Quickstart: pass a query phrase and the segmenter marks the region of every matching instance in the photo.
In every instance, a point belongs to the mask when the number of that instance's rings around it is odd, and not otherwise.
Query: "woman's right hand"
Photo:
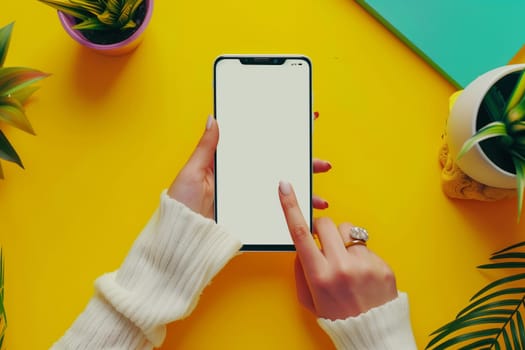
[[[321,250],[317,245],[300,210],[292,186],[288,183],[282,181],[279,185],[279,196],[290,233],[296,248],[295,274],[298,297],[301,303],[318,317],[334,320],[356,316],[373,308],[385,304],[398,296],[394,274],[387,264],[364,245],[352,245],[346,248],[344,243],[352,240],[350,234],[351,224],[346,223],[336,227],[330,218],[320,218],[314,221],[314,229],[321,243]]]

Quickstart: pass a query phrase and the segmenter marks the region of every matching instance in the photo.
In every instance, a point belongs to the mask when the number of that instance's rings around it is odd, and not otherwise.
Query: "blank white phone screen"
[[[215,65],[215,116],[218,122],[220,135],[216,156],[216,221],[241,240],[246,250],[284,250],[293,249],[292,243],[278,198],[278,184],[280,180],[288,181],[293,185],[300,207],[308,225],[311,223],[311,134],[312,122],[311,99],[311,65],[307,58],[287,58],[280,64],[243,64],[239,58],[219,58]]]

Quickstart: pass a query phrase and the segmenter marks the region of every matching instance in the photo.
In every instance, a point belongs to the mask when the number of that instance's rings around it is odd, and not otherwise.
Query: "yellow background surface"
[[[7,349],[46,349],[67,329],[92,296],[94,279],[102,273],[116,269],[158,203],[160,191],[168,186],[195,145],[212,110],[212,64],[215,57],[224,53],[303,53],[313,60],[314,110],[321,111],[314,130],[314,156],[331,160],[332,173],[315,177],[314,190],[330,201],[330,208],[321,215],[367,227],[372,236],[368,246],[385,259],[396,271],[399,289],[409,292],[414,333],[421,348],[427,343],[429,333],[453,317],[492,276],[475,270],[492,252],[522,239],[523,223],[517,226],[515,200],[487,203],[448,200],[441,192],[437,156],[453,87],[351,0],[181,1],[156,0],[152,21],[141,46],[129,56],[114,58],[100,56],[76,44],[62,29],[54,10],[32,0],[4,1],[0,15],[0,26],[16,21],[6,65],[28,66],[52,73],[28,105],[28,115],[38,135],[34,137],[8,127],[3,128],[24,161],[26,171],[4,162],[6,180],[0,183],[0,240],[6,259],[5,293],[8,316]],[[296,302],[293,275],[293,253],[249,253],[235,258],[205,291],[195,312],[188,318],[169,326],[165,349],[331,349],[329,338],[318,328],[315,318]]]

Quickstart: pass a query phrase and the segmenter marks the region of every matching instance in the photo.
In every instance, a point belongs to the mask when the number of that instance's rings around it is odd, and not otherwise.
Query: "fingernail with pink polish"
[[[279,184],[279,191],[284,195],[288,195],[292,193],[292,188],[290,183],[284,181],[280,181]]]
[[[210,115],[209,114],[206,125],[206,130],[209,130],[211,128],[213,121],[213,117]]]

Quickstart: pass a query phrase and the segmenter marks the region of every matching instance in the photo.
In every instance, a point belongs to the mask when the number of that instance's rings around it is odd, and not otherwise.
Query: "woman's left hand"
[[[219,129],[216,120],[210,116],[207,121],[205,131],[191,156],[177,176],[168,190],[169,196],[184,204],[192,210],[206,217],[213,219],[214,215],[214,156],[219,138]],[[332,168],[329,162],[317,159],[313,159],[313,166],[314,173],[321,173],[329,171]],[[314,195],[312,199],[312,204],[315,209],[324,209],[328,207],[328,202],[319,197]]]

